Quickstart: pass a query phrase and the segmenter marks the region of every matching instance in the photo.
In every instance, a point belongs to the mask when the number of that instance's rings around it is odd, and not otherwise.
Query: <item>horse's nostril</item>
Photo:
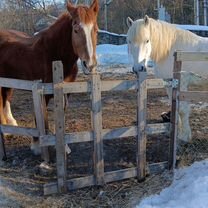
[[[83,64],[85,68],[87,68],[87,64],[86,61],[83,61]]]
[[[135,68],[133,67],[132,66],[132,71],[135,72]]]

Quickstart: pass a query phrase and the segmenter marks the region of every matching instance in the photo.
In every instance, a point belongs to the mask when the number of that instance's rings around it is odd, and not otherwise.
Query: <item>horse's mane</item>
[[[33,39],[34,43],[36,43],[40,41],[43,37],[47,38],[59,36],[61,34],[56,34],[58,28],[62,28],[62,30],[67,31],[65,30],[69,29],[69,25],[64,27],[63,25],[65,24],[69,24],[69,23],[71,19],[71,15],[70,17],[69,13],[65,12],[66,13],[61,14],[56,21],[47,28],[44,29],[39,32],[35,35],[34,35],[32,39]]]
[[[176,43],[180,46],[182,44],[186,44],[188,43],[193,44],[199,41],[199,36],[198,36],[193,33],[189,31],[177,28],[176,27],[175,25],[162,21],[149,18],[150,35],[150,39],[152,47],[152,52],[151,57],[154,61],[159,62],[163,60],[168,56],[170,51]],[[136,21],[135,22],[135,29],[131,30],[131,34],[130,32],[131,37],[136,37],[135,42],[139,42],[139,37],[137,36],[138,32],[143,23],[144,26],[144,21],[145,20],[141,19]]]

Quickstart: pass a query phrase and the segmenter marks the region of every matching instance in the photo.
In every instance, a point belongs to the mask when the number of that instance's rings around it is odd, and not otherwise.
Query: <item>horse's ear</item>
[[[90,8],[97,16],[99,9],[99,5],[98,0],[94,0],[90,7]]]
[[[67,1],[67,9],[71,16],[73,16],[75,12],[76,8],[77,7],[74,7],[72,3],[69,1]]]
[[[127,17],[126,22],[126,23],[128,27],[129,29],[133,23],[133,20],[129,17]]]
[[[145,15],[144,20],[144,24],[147,25],[149,24],[149,19],[148,15]]]

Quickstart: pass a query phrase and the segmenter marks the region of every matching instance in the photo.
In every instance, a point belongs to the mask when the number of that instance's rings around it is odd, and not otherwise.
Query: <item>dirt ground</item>
[[[86,188],[68,193],[63,195],[43,196],[43,184],[47,182],[53,182],[56,178],[55,174],[56,170],[55,163],[51,163],[52,171],[46,174],[40,171],[39,166],[42,162],[40,156],[34,156],[30,149],[31,138],[16,136],[7,136],[5,141],[8,159],[0,168],[0,207],[57,207],[132,207],[139,203],[141,199],[151,194],[159,193],[162,189],[170,184],[172,179],[172,173],[168,171],[162,173],[149,176],[144,182],[138,183],[136,179],[131,179],[107,184],[103,187],[94,187]],[[135,125],[136,120],[136,91],[123,92],[103,93],[102,98],[103,128],[112,128]],[[208,140],[207,136],[208,130],[207,126],[208,120],[208,107],[202,108],[202,103],[198,103],[199,107],[194,105],[191,116],[191,125],[193,132],[193,142],[186,144],[181,144],[178,166],[188,165],[195,160],[199,160],[208,157]],[[135,138],[127,138],[104,142],[105,171],[115,170],[121,168],[134,167],[136,160],[136,143]],[[85,94],[70,95],[70,102],[66,114],[66,132],[86,131],[91,129],[90,112],[90,96]],[[92,143],[87,143],[83,144],[75,144],[70,146],[72,152],[68,157],[68,172],[69,178],[77,177],[91,174],[93,170],[92,165]],[[34,127],[33,110],[32,100],[30,92],[16,90],[14,96],[14,100],[12,104],[12,109],[17,120],[20,126]],[[159,114],[170,109],[167,100],[166,92],[162,89],[148,91],[147,118],[147,123],[158,123],[163,122]],[[164,161],[168,160],[169,139],[168,135],[161,134],[161,135],[148,136],[147,151],[147,163],[151,163]],[[101,79],[134,79],[134,76],[130,74],[121,76],[109,74],[104,74]],[[51,101],[48,107],[50,127],[52,131],[54,127],[53,118],[53,102]],[[79,81],[87,78],[79,75],[78,79]],[[181,160],[182,156],[185,160]]]

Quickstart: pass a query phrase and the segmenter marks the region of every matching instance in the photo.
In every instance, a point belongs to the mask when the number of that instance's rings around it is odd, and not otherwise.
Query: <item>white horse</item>
[[[127,40],[129,49],[129,53],[132,55],[134,63],[133,67],[133,71],[138,72],[136,71],[142,70],[143,67],[147,67],[150,60],[153,60],[156,64],[155,69],[155,73],[156,77],[166,79],[173,78],[173,65],[174,59],[173,55],[176,50],[189,51],[201,51],[208,52],[208,39],[196,35],[188,31],[177,28],[172,24],[150,18],[146,15],[144,19],[140,19],[135,21],[128,17],[127,20],[127,24],[129,28],[127,35]],[[193,76],[193,73],[199,75],[203,77],[208,76],[207,62],[184,62],[182,65],[184,71],[187,71],[183,75],[185,78],[186,83],[182,86],[184,91],[188,89],[188,85],[194,83],[199,82],[198,76]],[[190,105],[186,102],[180,102],[179,111],[179,120],[178,139],[186,141],[191,141],[191,130],[189,122]],[[169,87],[168,94],[169,98],[171,98],[171,90]]]

